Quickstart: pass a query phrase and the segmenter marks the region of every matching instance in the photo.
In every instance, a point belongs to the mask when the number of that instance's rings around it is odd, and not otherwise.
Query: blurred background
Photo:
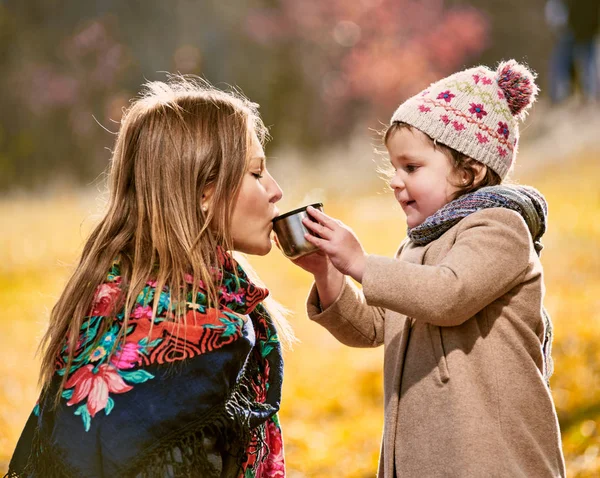
[[[258,104],[273,137],[266,149],[270,170],[283,188],[282,212],[314,200],[325,202],[325,211],[343,220],[357,232],[368,252],[391,256],[405,235],[404,216],[375,170],[385,158],[378,135],[399,103],[444,75],[481,63],[492,66],[509,57],[526,63],[537,72],[542,95],[522,127],[520,153],[512,179],[540,188],[550,203],[550,223],[542,256],[546,277],[546,305],[555,323],[553,394],[560,419],[569,477],[590,477],[600,475],[600,106],[598,99],[598,0],[419,0],[245,0],[219,1],[99,0],[91,3],[72,0],[0,0],[0,365],[0,472],[5,472],[17,439],[38,394],[36,345],[47,323],[48,315],[75,263],[88,233],[101,215],[105,197],[105,174],[122,112],[145,80],[166,79],[166,72],[199,74],[221,89],[233,85]],[[287,307],[300,342],[287,354],[282,417],[289,477],[374,477],[383,422],[382,350],[354,350],[341,345],[305,316],[304,301],[312,280],[308,274],[290,264],[276,249],[266,258],[249,258],[276,299]]]

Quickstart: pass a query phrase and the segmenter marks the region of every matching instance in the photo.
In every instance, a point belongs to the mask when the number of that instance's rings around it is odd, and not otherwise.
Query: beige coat
[[[348,279],[335,303],[321,313],[316,288],[311,289],[307,304],[309,317],[324,326],[342,343],[356,347],[375,347],[385,343],[384,376],[385,419],[378,477],[508,477],[512,478],[565,477],[565,472],[558,421],[551,395],[543,377],[543,357],[541,345],[545,333],[541,312],[544,289],[541,265],[525,222],[519,214],[507,209],[494,208],[480,211],[462,220],[438,239],[423,247],[404,241],[395,259],[369,255],[361,291]]]

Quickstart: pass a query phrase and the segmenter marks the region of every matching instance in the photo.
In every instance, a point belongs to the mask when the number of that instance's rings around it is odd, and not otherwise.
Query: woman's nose
[[[283,192],[281,188],[274,178],[269,174],[270,182],[269,192],[270,194],[270,202],[275,203],[282,199],[283,196]]]

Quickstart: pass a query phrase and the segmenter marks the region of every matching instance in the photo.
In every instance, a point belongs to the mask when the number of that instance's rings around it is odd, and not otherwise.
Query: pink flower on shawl
[[[127,342],[123,347],[116,351],[111,359],[111,363],[118,369],[130,369],[138,364],[140,358],[138,353],[139,347],[137,344],[131,342]]]
[[[190,284],[194,284],[194,280],[192,274],[186,273],[184,276],[184,280],[188,283]],[[200,289],[206,289],[205,283],[200,279],[198,279],[197,282],[197,284]]]
[[[269,449],[269,453],[257,468],[257,476],[268,478],[281,478],[285,477],[285,465],[283,443],[281,431],[273,420],[269,420],[267,423],[265,440]]]
[[[256,395],[256,401],[259,403],[265,403],[267,394],[266,383],[269,377],[270,367],[269,362],[265,359],[265,365],[264,372],[260,375],[258,379],[258,384],[253,379],[252,383],[252,387]]]
[[[244,302],[245,294],[243,290],[237,293],[234,292],[230,293],[225,287],[221,285],[220,290],[222,297],[226,302],[226,303],[230,304],[234,302],[238,304],[243,304]]]
[[[80,402],[87,397],[87,408],[91,416],[94,417],[96,413],[104,409],[108,403],[109,393],[124,393],[134,388],[126,384],[117,371],[113,366],[106,364],[100,365],[97,373],[93,373],[93,365],[89,364],[77,370],[68,380],[65,385],[65,389],[75,388],[74,393],[66,405],[71,406]]]
[[[152,307],[150,306],[137,306],[133,311],[131,315],[131,317],[136,318],[148,318],[148,319],[152,317]]]
[[[105,316],[110,315],[115,304],[115,302],[121,291],[118,285],[113,282],[101,284],[97,287],[93,301],[92,310],[90,314],[92,316]]]

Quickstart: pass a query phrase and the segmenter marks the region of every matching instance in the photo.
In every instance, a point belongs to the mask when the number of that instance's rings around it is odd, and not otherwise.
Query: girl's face
[[[253,133],[249,153],[248,168],[244,176],[239,194],[233,210],[232,221],[232,234],[234,249],[239,252],[257,255],[266,255],[271,249],[271,243],[272,221],[279,213],[275,203],[282,198],[283,192],[277,183],[267,170],[264,151],[255,133]]]
[[[408,228],[413,228],[419,225],[451,200],[453,194],[459,189],[450,182],[456,182],[456,174],[453,169],[449,158],[441,151],[434,148],[429,138],[423,133],[415,128],[401,128],[394,132],[389,138],[386,145],[389,153],[391,163],[395,171],[390,183],[396,198],[406,215]]]

